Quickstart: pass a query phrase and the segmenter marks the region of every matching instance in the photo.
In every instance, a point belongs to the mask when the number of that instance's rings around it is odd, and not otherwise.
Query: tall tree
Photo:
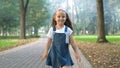
[[[10,30],[13,30],[14,28],[17,28],[18,25],[18,23],[16,18],[17,18],[17,14],[16,13],[17,13],[17,7],[16,6],[17,5],[17,2],[12,0],[7,0],[6,2],[5,0],[0,0],[0,5],[1,5],[1,8],[0,8],[0,34],[3,38],[6,38],[7,36],[10,35],[10,33],[15,33]],[[17,30],[17,29],[16,30]],[[17,32],[17,31],[16,31]]]
[[[26,23],[26,28],[27,26],[26,30],[27,29],[26,31],[28,35],[28,31],[29,29],[29,34],[33,35],[31,36],[36,36],[36,38],[39,34],[39,32],[38,32],[42,26],[46,25],[46,23],[47,25],[49,20],[47,19],[50,19],[50,15],[48,14],[51,14],[51,11],[48,12],[48,8],[51,6],[48,6],[47,2],[44,0],[30,0],[29,3],[27,15],[26,20],[27,18]],[[37,7],[37,11],[36,9]]]
[[[25,34],[26,34],[25,21],[26,21],[25,16],[26,18],[27,7],[29,3],[29,0],[26,0],[26,3],[25,0],[20,0],[20,27],[21,31],[20,29],[21,32],[20,37],[21,39],[25,39],[26,38]]]
[[[97,4],[97,10],[98,18],[97,16],[98,20],[98,37],[97,42],[101,43],[104,42],[108,42],[106,39],[105,35],[105,31],[104,18],[104,13],[103,8],[104,10],[103,4],[103,0],[96,0]]]

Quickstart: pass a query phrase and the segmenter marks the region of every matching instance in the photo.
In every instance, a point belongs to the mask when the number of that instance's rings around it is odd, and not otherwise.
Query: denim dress
[[[69,45],[70,44],[66,43],[66,34],[64,33],[54,33],[53,35],[53,38],[52,45],[49,52],[46,62],[47,65],[52,66],[52,68],[56,68],[64,66],[72,66],[73,64],[73,62],[70,55],[69,49]],[[67,32],[67,26],[65,26],[65,32]],[[55,26],[54,28],[53,26],[53,31],[55,32],[56,30]]]

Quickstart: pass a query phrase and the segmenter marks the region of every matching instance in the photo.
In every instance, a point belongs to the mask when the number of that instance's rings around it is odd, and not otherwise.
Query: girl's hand
[[[79,54],[76,54],[76,60],[79,62],[81,62],[81,58],[80,58]]]
[[[43,53],[42,57],[41,55],[41,59],[43,62],[44,58],[45,60],[48,55],[48,53]]]

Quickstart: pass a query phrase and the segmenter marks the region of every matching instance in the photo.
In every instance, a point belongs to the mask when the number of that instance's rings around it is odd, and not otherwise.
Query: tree
[[[98,37],[97,42],[101,43],[104,42],[108,42],[105,36],[105,28],[104,21],[104,17],[103,4],[103,0],[98,0],[96,1],[97,3],[97,10],[98,18],[97,16],[98,20]]]
[[[20,27],[21,31],[20,29],[21,32],[20,37],[21,39],[25,39],[26,38],[25,34],[26,34],[25,21],[26,21],[25,16],[26,18],[27,7],[29,3],[29,0],[26,0],[26,3],[24,3],[24,0],[20,0]]]
[[[14,30],[17,32],[17,28],[19,24],[18,25],[17,17],[18,19],[17,14],[17,9],[16,5],[17,5],[16,1],[6,0],[8,1],[2,0],[0,0],[0,4],[1,6],[0,11],[1,9],[0,14],[0,34],[2,37],[3,38],[7,38],[7,36],[15,32],[11,31]]]
[[[27,29],[26,31],[28,35],[38,37],[39,33],[38,31],[39,31],[42,26],[49,24],[49,20],[47,19],[50,19],[50,15],[48,15],[52,13],[49,11],[48,13],[48,7],[49,7],[45,0],[30,0],[29,3],[27,15],[26,20],[27,18],[26,23],[26,28],[27,26],[26,30]],[[37,7],[37,11],[36,9]]]

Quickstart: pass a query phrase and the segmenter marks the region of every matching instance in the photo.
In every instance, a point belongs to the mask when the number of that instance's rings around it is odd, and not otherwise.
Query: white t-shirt
[[[47,37],[52,39],[53,37],[53,27],[51,27],[48,32]],[[56,29],[56,31],[54,32],[59,33],[65,33],[65,24],[64,27],[60,29]],[[73,31],[72,32],[71,28],[67,27],[67,33],[66,31],[67,36],[70,36],[71,35]]]

